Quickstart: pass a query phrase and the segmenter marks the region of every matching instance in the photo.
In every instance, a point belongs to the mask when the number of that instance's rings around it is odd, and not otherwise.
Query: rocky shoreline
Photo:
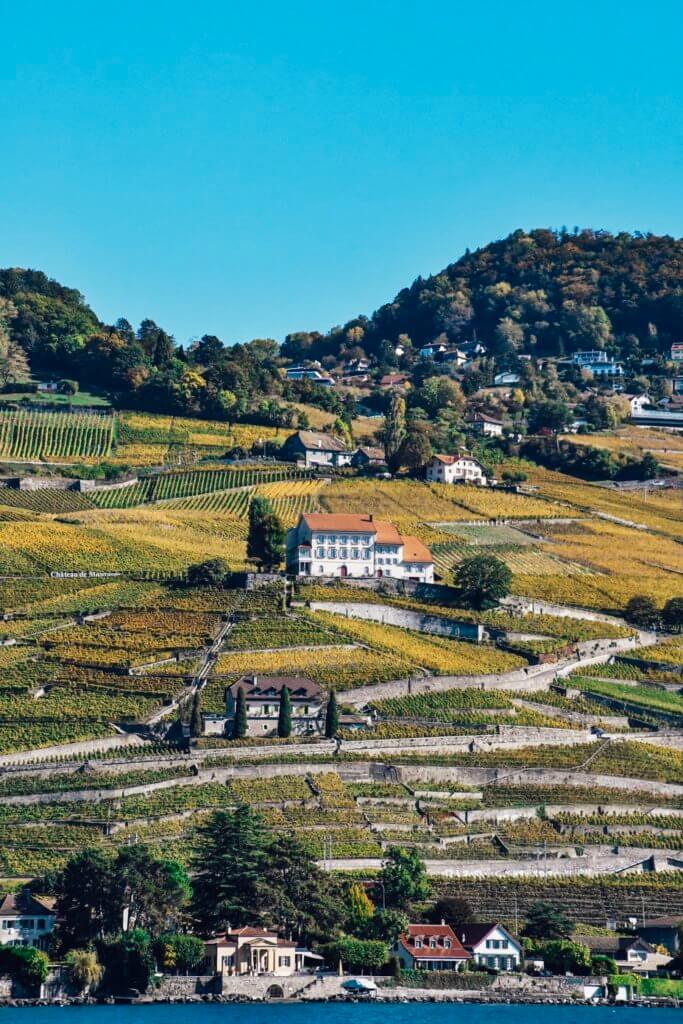
[[[0,1011],[5,1008],[116,1006],[124,1005],[147,1006],[163,1005],[301,1003],[357,1003],[362,1002],[383,1003],[447,1003],[508,1005],[512,1004],[541,1005],[570,1005],[580,1007],[600,1006],[650,1008],[680,1008],[680,1001],[673,997],[646,997],[638,999],[617,1001],[604,999],[588,1001],[566,997],[535,994],[518,994],[514,998],[507,994],[486,992],[424,989],[398,990],[378,990],[372,998],[356,995],[322,998],[259,999],[240,995],[228,995],[208,994],[176,997],[148,995],[136,997],[117,996],[97,997],[20,998],[0,1000]]]

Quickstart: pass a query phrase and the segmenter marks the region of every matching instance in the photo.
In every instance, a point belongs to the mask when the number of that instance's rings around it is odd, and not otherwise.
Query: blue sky
[[[120,1],[108,5],[39,2],[5,6],[0,44],[0,211],[0,264],[36,267],[82,291],[102,319],[152,317],[182,340],[213,332],[229,343],[305,329],[325,329],[361,312],[369,313],[417,276],[438,270],[463,253],[519,227],[576,225],[683,235],[683,78],[680,61],[683,13],[680,3],[589,2],[417,2],[273,3]]]

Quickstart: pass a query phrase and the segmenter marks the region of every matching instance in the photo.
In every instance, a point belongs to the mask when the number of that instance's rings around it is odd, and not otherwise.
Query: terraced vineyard
[[[118,490],[0,492],[0,725],[0,870],[13,884],[58,868],[74,850],[93,845],[109,852],[134,841],[188,863],[197,830],[212,809],[249,803],[276,834],[294,834],[330,870],[374,872],[389,845],[415,846],[427,861],[434,889],[469,894],[478,912],[501,914],[515,892],[521,905],[541,890],[559,894],[584,922],[624,911],[646,896],[648,912],[683,909],[683,764],[677,716],[683,705],[679,639],[670,637],[634,649],[633,630],[615,618],[457,608],[453,589],[359,588],[340,581],[294,587],[254,574],[247,589],[187,586],[187,567],[220,557],[238,574],[246,568],[247,511],[253,495],[266,495],[286,526],[308,509],[372,513],[432,546],[446,584],[459,559],[484,550],[503,559],[513,570],[513,594],[617,613],[634,591],[650,593],[659,603],[680,590],[681,554],[674,537],[680,513],[666,497],[653,501],[644,531],[597,517],[585,503],[597,488],[574,491],[550,474],[528,478],[541,491],[527,494],[355,476],[349,469],[327,484],[288,465],[269,462],[222,464],[217,461],[235,444],[282,440],[287,432],[127,413],[93,419],[117,428],[105,454],[86,433],[54,448],[83,445],[63,461],[113,460],[139,473],[138,482]],[[187,737],[191,720],[225,713],[225,686],[244,675],[305,675],[322,686],[321,707],[334,687],[343,719],[334,741],[321,735],[229,739],[227,734]],[[306,607],[309,601],[374,604],[483,626],[487,635],[478,644]],[[605,492],[594,505],[601,509],[625,499]],[[554,677],[576,665],[572,679]]]
[[[68,460],[74,458],[94,459],[109,456],[114,442],[115,418],[108,414],[77,412],[68,413],[37,410],[14,410],[0,409],[0,458],[15,460]]]

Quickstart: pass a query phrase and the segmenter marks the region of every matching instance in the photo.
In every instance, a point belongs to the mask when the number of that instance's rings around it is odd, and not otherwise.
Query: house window
[[[33,919],[27,919],[22,922],[22,926],[27,929],[33,930],[35,926],[35,923]]]
[[[324,549],[322,548],[317,548],[316,551],[316,557],[320,559],[324,558]]]
[[[287,967],[291,966],[291,958],[288,956],[278,956],[278,967]]]
[[[351,556],[353,560],[357,560],[359,557],[359,549],[355,548],[351,550]]]
[[[40,930],[44,930],[46,926],[46,923],[44,919],[39,919],[37,922],[37,928]]]
[[[444,948],[449,949],[451,948],[451,940],[445,937],[444,942]]]
[[[437,942],[435,937],[431,937],[429,943],[430,948],[436,948]]]
[[[330,548],[328,552],[328,557],[331,559],[336,559],[337,555],[336,548]]]
[[[423,944],[421,938],[416,938],[414,943],[416,949],[421,949]]]
[[[340,558],[344,560],[348,558],[348,549],[346,548],[341,548],[340,551]]]

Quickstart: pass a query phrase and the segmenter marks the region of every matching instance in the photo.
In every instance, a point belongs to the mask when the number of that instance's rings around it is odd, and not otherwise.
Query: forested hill
[[[215,335],[205,335],[185,348],[152,319],[144,319],[136,329],[123,316],[112,325],[103,324],[76,289],[64,287],[38,270],[0,269],[0,385],[13,387],[27,381],[29,372],[54,375],[110,392],[125,406],[224,419],[251,418],[256,422],[290,424],[296,415],[292,407],[283,412],[282,402],[313,401],[338,416],[349,413],[351,398],[325,389],[328,397],[308,381],[287,381],[281,370],[287,359],[324,358],[326,368],[341,370],[341,364],[351,357],[377,356],[372,368],[376,378],[397,365],[417,380],[424,374],[415,350],[438,338],[453,345],[478,340],[486,347],[488,377],[498,368],[514,367],[519,352],[539,356],[562,356],[578,349],[604,348],[635,366],[643,355],[664,355],[673,340],[683,340],[683,241],[663,236],[536,230],[526,234],[522,230],[463,257],[434,277],[418,279],[370,317],[359,317],[323,335],[314,331],[289,334],[282,345],[268,338],[229,344]],[[398,363],[396,344],[404,346]]]
[[[459,259],[438,274],[417,280],[369,318],[361,316],[323,336],[313,331],[288,335],[283,353],[294,357],[335,355],[357,342],[368,354],[380,355],[383,341],[396,342],[403,333],[417,348],[443,334],[453,344],[477,337],[493,353],[501,356],[519,351],[558,356],[583,348],[613,347],[616,354],[626,356],[642,351],[663,352],[672,340],[683,339],[683,240],[666,236],[588,231],[569,232],[541,229],[527,233],[519,230]]]

